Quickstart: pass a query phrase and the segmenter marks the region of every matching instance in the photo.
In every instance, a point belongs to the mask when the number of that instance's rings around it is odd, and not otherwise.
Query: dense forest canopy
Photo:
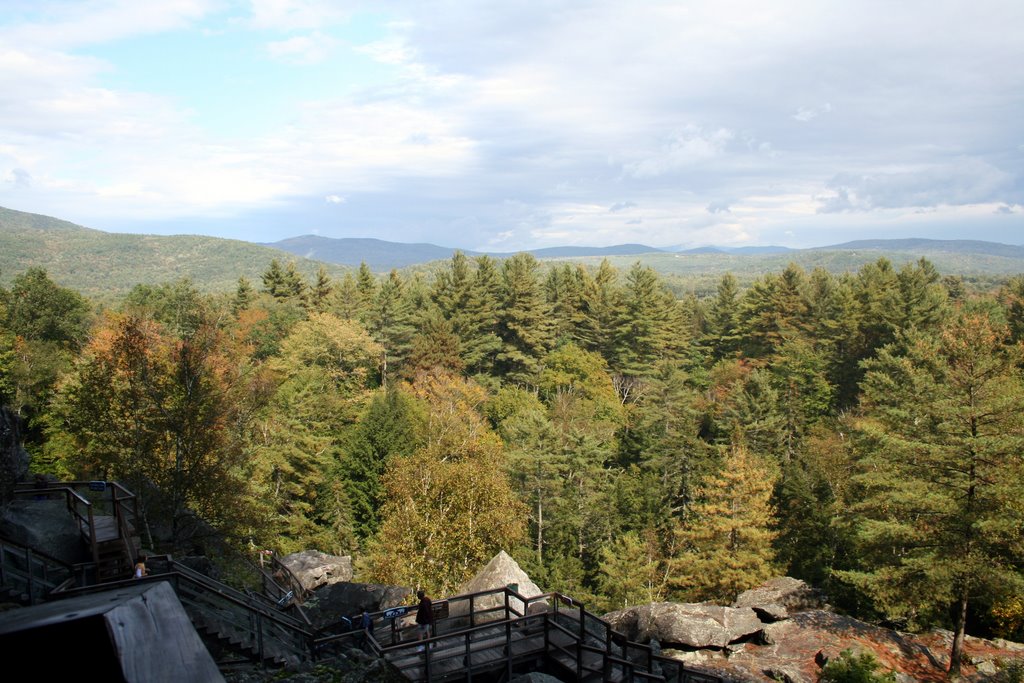
[[[727,273],[708,297],[677,296],[664,278],[639,262],[621,271],[612,265],[542,264],[526,253],[500,260],[457,254],[436,273],[376,276],[366,266],[337,280],[322,269],[310,280],[291,263],[271,262],[258,282],[240,278],[232,295],[203,295],[189,280],[142,285],[102,312],[36,267],[18,274],[0,294],[0,401],[24,417],[34,469],[64,477],[116,477],[141,494],[152,525],[165,529],[172,548],[189,544],[189,515],[199,515],[239,545],[288,552],[308,547],[356,556],[360,578],[450,592],[499,549],[509,549],[538,584],[607,609],[662,599],[726,601],[772,574],[794,575],[827,589],[840,606],[861,616],[912,627],[944,625],[955,629],[959,648],[967,623],[978,632],[1024,636],[1024,416],[1024,275],[985,291],[968,290],[958,277],[943,277],[927,259],[897,267],[884,258],[842,276],[793,264],[743,285]]]

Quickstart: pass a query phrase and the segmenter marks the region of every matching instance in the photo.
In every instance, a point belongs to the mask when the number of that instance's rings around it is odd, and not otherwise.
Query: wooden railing
[[[313,640],[314,651],[329,651],[338,643],[360,644],[386,658],[413,680],[433,681],[437,671],[447,663],[458,659],[468,678],[477,670],[502,666],[509,677],[517,663],[540,656],[570,664],[577,680],[598,675],[605,680],[613,678],[629,681],[663,681],[669,683],[718,683],[723,679],[711,673],[693,670],[677,660],[659,655],[649,646],[631,642],[613,630],[608,622],[587,611],[582,604],[562,594],[554,592],[528,598],[509,588],[500,588],[451,598],[435,603],[435,613],[444,612],[450,616],[435,620],[429,640],[415,640],[416,626],[410,622],[416,607],[400,607],[370,614],[371,628],[324,636]],[[493,654],[496,650],[503,653],[497,666]]]
[[[152,566],[163,570],[141,579],[135,579],[61,591],[53,597],[68,597],[108,590],[121,586],[138,585],[145,582],[166,581],[170,583],[198,629],[205,623],[242,640],[253,653],[251,659],[259,663],[275,658],[293,665],[311,659],[313,634],[299,621],[276,610],[272,603],[229,587],[167,557],[154,557],[149,559]]]
[[[118,536],[124,544],[127,561],[133,562],[137,551],[132,540],[139,521],[138,499],[135,495],[116,482],[100,481],[71,481],[54,483],[19,482],[15,487],[15,494],[21,498],[50,499],[54,496],[63,496],[67,507],[78,525],[80,532],[88,542],[94,564],[99,562],[99,552],[96,525],[96,515],[109,515],[114,519]]]
[[[83,583],[87,565],[72,565],[13,541],[0,538],[0,585],[26,594],[30,604],[36,604],[46,599],[53,591]]]

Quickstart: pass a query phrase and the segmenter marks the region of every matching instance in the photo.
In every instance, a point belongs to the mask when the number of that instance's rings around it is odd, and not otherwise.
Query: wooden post
[[[586,633],[585,628],[585,612],[584,607],[581,603],[579,606],[579,615],[580,637],[577,647],[577,681],[583,681],[583,647],[585,640]]]
[[[29,604],[34,606],[35,602],[33,591],[33,583],[31,559],[31,552],[29,548],[25,548],[25,562],[28,576],[27,583],[27,590],[29,597]]]
[[[475,627],[475,603],[475,597],[472,593],[469,598],[469,606],[470,628]]]
[[[466,672],[467,681],[471,682],[472,678],[471,657],[471,633],[465,633],[465,660],[464,664]]]
[[[506,619],[505,629],[506,633],[506,672],[505,681],[512,679],[512,664],[511,621]],[[506,591],[506,602],[509,594]]]

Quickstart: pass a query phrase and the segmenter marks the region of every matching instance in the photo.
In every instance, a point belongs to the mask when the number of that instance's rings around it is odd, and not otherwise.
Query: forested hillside
[[[19,272],[0,300],[0,399],[26,418],[34,468],[63,476],[116,478],[145,493],[148,517],[172,529],[173,545],[188,543],[187,511],[198,513],[242,546],[354,554],[361,580],[419,586],[444,596],[502,547],[510,551],[540,586],[574,595],[597,609],[661,600],[724,600],[772,575],[789,574],[826,588],[840,608],[909,629],[938,625],[985,634],[1024,636],[1024,507],[1024,376],[1024,276],[975,294],[924,259],[898,267],[880,258],[844,276],[792,264],[740,286],[733,274],[720,277],[711,297],[678,296],[650,266],[543,264],[525,253],[500,261],[457,254],[432,276],[373,275],[367,267],[336,280],[323,270],[313,279],[278,261],[265,263],[259,279],[237,281],[234,294],[205,295],[187,281],[143,284],[98,316],[78,293],[57,286],[39,268]]]
[[[169,281],[186,276],[204,291],[231,291],[240,276],[256,280],[270,259],[282,254],[277,250],[242,241],[195,235],[166,236],[110,233],[90,229],[50,217],[0,208],[0,282],[9,282],[14,275],[31,267],[44,267],[53,279],[101,302],[122,297],[137,284]],[[321,264],[299,257],[292,257],[308,278]],[[331,276],[340,276],[346,269],[340,266],[326,265]]]

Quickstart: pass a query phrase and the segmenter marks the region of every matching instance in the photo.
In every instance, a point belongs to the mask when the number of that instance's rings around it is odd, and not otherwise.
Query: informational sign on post
[[[408,613],[413,609],[411,606],[403,606],[389,609],[384,611],[382,616],[386,619],[394,619],[403,616]]]

